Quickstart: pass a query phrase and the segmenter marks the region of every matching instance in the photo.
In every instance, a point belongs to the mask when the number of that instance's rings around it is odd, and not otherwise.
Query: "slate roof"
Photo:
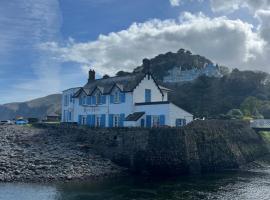
[[[75,93],[74,97],[78,97],[83,91],[86,95],[91,95],[96,89],[100,90],[102,94],[110,94],[111,91],[114,87],[118,87],[122,92],[132,92],[140,82],[147,74],[141,72],[139,73],[135,73],[124,76],[108,77],[110,78],[97,79],[89,82],[85,85],[79,90]],[[170,90],[163,87],[161,89],[159,84],[156,81],[156,83],[160,90],[168,90]]]
[[[133,113],[127,116],[125,120],[126,121],[136,121],[142,117],[145,113],[146,112],[136,112],[134,113]]]

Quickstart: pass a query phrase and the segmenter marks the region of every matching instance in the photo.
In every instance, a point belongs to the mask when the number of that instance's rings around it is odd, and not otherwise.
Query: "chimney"
[[[89,82],[95,81],[95,71],[93,70],[89,70],[89,74],[88,81]]]
[[[143,59],[143,62],[144,72],[149,74],[150,72],[150,60],[148,59]]]

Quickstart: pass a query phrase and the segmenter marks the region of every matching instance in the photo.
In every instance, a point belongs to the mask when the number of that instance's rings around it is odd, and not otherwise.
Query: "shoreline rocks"
[[[0,181],[5,182],[47,182],[79,180],[90,180],[123,175],[124,169],[116,165],[109,160],[81,148],[77,144],[75,136],[68,135],[64,135],[52,129],[41,129],[32,127],[20,126],[0,126]]]

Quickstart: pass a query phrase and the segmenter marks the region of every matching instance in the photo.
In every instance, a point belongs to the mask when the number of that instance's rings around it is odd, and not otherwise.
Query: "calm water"
[[[104,200],[158,200],[201,199],[229,199],[227,200],[238,199],[253,200],[261,199],[270,200],[270,170],[263,170],[265,171],[241,172],[231,172],[220,174],[208,175],[197,177],[187,177],[162,181],[158,180],[151,180],[144,178],[133,178],[117,180],[112,180],[104,182],[94,183],[67,184],[53,185],[23,184],[0,184],[0,199],[3,200]]]

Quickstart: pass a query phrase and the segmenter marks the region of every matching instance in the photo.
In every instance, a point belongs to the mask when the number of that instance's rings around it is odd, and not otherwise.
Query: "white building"
[[[151,127],[168,126],[172,127],[185,125],[193,120],[193,115],[187,112],[168,101],[168,93],[170,90],[158,84],[151,74],[152,73],[137,73],[119,77],[112,77],[100,79],[95,79],[95,72],[90,69],[88,82],[84,87],[78,88],[73,88],[63,91],[62,110],[62,122],[73,122],[84,125],[88,125],[94,127]]]
[[[205,63],[204,67],[200,69],[200,68],[193,67],[192,69],[188,70],[183,70],[182,67],[175,67],[172,69],[168,71],[168,75],[164,77],[163,81],[167,83],[171,83],[186,82],[192,81],[203,75],[210,77],[221,77],[223,76],[219,67],[212,64]]]

